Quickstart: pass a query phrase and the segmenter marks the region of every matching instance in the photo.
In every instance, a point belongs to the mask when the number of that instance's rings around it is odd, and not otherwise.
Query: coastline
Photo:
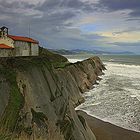
[[[98,140],[139,140],[140,138],[140,132],[133,130],[125,128],[124,128],[121,126],[114,124],[105,121],[95,117],[89,114],[88,114],[82,110],[80,110],[76,109],[77,113],[84,117],[88,125],[92,131],[95,135],[97,139]],[[139,65],[132,63],[128,64],[127,62],[126,64],[113,62],[108,61],[108,63],[115,64],[113,65],[118,65],[125,67],[123,66],[130,68],[128,69],[132,69],[132,66],[136,68],[138,67],[136,66],[140,66]],[[72,63],[73,62],[77,59],[71,59]],[[77,58],[78,62],[80,59],[78,60]],[[127,76],[126,73],[125,75]]]
[[[100,83],[92,90],[85,95],[84,96],[86,99],[84,103],[75,109],[78,110],[82,110],[88,113],[88,114],[104,121],[110,122],[112,124],[128,130],[133,130],[131,131],[139,132],[140,128],[139,121],[139,108],[139,103],[140,99],[139,92],[139,70],[140,66],[130,65],[125,64],[120,64],[109,62],[111,63],[106,63],[107,65],[106,64],[107,71],[105,71],[105,76],[104,74]]]
[[[79,110],[75,111],[80,115],[84,117],[88,125],[92,131],[95,135],[97,140],[139,140],[140,138],[140,133],[135,131],[129,130],[115,125],[96,118],[87,114],[86,112]]]

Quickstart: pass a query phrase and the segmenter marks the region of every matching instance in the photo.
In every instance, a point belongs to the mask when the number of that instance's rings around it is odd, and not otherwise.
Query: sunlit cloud
[[[135,32],[128,33],[126,32],[119,34],[118,34],[111,32],[107,32],[101,33],[101,35],[109,38],[110,40],[110,42],[129,42],[127,43],[132,42],[140,41],[140,32],[135,31]]]

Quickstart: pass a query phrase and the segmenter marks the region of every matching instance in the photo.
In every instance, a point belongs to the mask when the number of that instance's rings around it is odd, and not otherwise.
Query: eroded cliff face
[[[64,67],[55,69],[50,61],[45,57],[32,57],[30,58],[8,58],[7,59],[1,58],[0,61],[0,140],[7,139],[34,140],[94,140],[95,138],[94,134],[92,133],[85,120],[82,116],[76,114],[74,107],[78,105],[84,101],[84,100],[81,94],[91,88],[98,78],[98,76],[103,74],[104,66],[98,57],[94,57],[81,62],[78,62],[74,64],[68,64]]]

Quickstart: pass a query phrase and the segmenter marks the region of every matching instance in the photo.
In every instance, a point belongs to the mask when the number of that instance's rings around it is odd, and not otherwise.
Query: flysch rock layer
[[[30,57],[20,58],[0,58],[0,139],[2,140],[6,139],[25,140],[94,140],[96,139],[94,135],[88,126],[84,118],[76,113],[74,108],[83,102],[84,100],[81,94],[90,89],[91,89],[96,82],[99,78],[98,76],[102,75],[105,68],[99,57],[93,57],[83,61],[72,64],[68,64],[63,68],[54,68],[50,61],[45,57]]]

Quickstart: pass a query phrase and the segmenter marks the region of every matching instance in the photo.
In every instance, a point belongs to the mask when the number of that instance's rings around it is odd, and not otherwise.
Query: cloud
[[[140,32],[138,31],[132,32],[131,30],[131,33],[127,31],[123,30],[125,31],[120,32],[122,33],[117,33],[117,34],[111,31],[107,32],[102,32],[101,35],[109,38],[106,39],[106,41],[111,42],[135,42],[136,40],[139,41],[140,40],[139,35],[140,37]]]
[[[62,49],[60,48],[73,49],[77,48],[82,49],[89,49],[91,50],[96,48],[96,49],[98,48],[99,49],[101,45],[102,47],[102,40],[100,43],[100,40],[104,39],[104,37],[97,34],[85,34],[80,31],[81,30],[74,28],[76,29],[64,29],[60,32],[55,33],[57,34],[52,34],[48,36],[47,37],[47,45],[51,48],[57,48]]]
[[[84,34],[80,35],[82,36],[88,40],[96,41],[95,40],[97,41],[98,40],[103,40],[109,38],[95,33],[93,34],[94,33],[90,34]]]
[[[15,0],[11,2],[11,1],[9,2],[6,0],[5,1],[3,0],[1,1],[0,2],[0,12],[1,14],[7,16],[8,18],[8,16],[12,18],[18,16],[22,17],[26,16],[24,17],[28,16],[37,17],[42,17],[42,12],[38,10],[35,9],[35,5],[33,5],[33,4],[22,1],[17,1]]]
[[[140,21],[140,18],[129,18],[125,21]]]
[[[110,11],[125,10],[129,10],[127,9],[131,10],[130,14],[129,15],[133,17],[139,17],[140,15],[140,0],[99,0],[98,7],[101,7]]]
[[[46,0],[42,5],[38,7],[41,11],[48,11],[50,9],[54,10],[63,9],[69,9],[79,11],[77,10],[84,11],[90,11],[94,9],[95,9],[94,5],[90,4],[92,3],[90,2],[87,0],[88,1],[74,0],[56,0],[58,1],[54,0]]]
[[[139,5],[139,9],[136,9],[130,13],[130,16],[135,17],[140,17],[140,7]]]
[[[118,42],[110,43],[108,44],[113,45],[117,47],[118,48],[119,47],[123,49],[125,51],[130,51],[135,53],[136,54],[140,54],[140,41],[136,41],[138,42]]]
[[[113,32],[112,34],[116,35],[125,33],[129,33],[136,32],[140,31],[140,27],[132,27],[124,30]]]
[[[138,0],[131,0],[133,1],[127,0],[99,0],[99,4],[102,6],[104,6],[110,9],[115,10],[130,9],[138,9],[140,6],[140,1]]]
[[[25,0],[20,0],[22,1],[14,0],[9,1],[7,0],[0,0],[0,12],[2,15],[1,19],[5,20],[5,24],[7,22],[9,22],[9,24],[23,24],[24,27],[26,25],[24,24],[32,24],[33,22],[35,27],[36,25],[36,30],[40,25],[41,24],[43,28],[45,28],[45,24],[51,28],[61,28],[73,24],[72,18],[73,19],[77,17],[80,17],[83,12],[86,13],[87,13],[92,10],[93,12],[94,7],[91,3],[87,1],[75,0],[30,0],[31,1]]]
[[[120,46],[129,47],[127,46],[131,46],[134,47],[132,46],[139,47],[140,47],[140,42],[113,42],[115,43],[111,43],[109,44]]]
[[[20,0],[22,1],[16,0],[10,0],[12,1],[4,0],[0,0],[0,12],[2,16],[1,16],[0,20],[1,26],[4,25],[8,26],[13,34],[22,34],[26,36],[28,35],[29,25],[31,30],[31,35],[36,38],[41,37],[38,39],[43,40],[44,44],[45,44],[46,39],[44,39],[46,35],[53,38],[53,35],[58,33],[59,35],[59,32],[63,33],[63,37],[65,37],[65,33],[62,31],[70,28],[76,24],[81,22],[83,24],[88,23],[92,23],[92,19],[83,18],[83,20],[79,19],[81,18],[83,14],[87,14],[95,9],[94,5],[90,4],[92,3],[91,1],[73,0],[29,0],[31,1],[25,0]],[[75,35],[74,34],[70,34],[72,35],[68,37],[71,38]],[[72,28],[72,30],[76,30],[74,29]]]
[[[140,34],[138,33],[134,35],[136,30],[140,30],[138,26],[139,24],[133,19],[139,19],[138,13],[139,1],[133,0],[134,1],[122,0],[123,1],[117,0],[19,0],[0,0],[0,23],[2,27],[4,25],[9,27],[11,33],[17,35],[22,35],[29,36],[29,24],[30,26],[30,32],[32,37],[38,39],[41,43],[41,44],[50,48],[76,48],[101,49],[99,48],[105,49],[111,47],[110,42],[122,42],[130,40],[130,41],[137,40]],[[108,11],[110,12],[104,12],[104,10]],[[133,35],[128,35],[131,33]],[[128,18],[128,14],[130,15]],[[135,26],[135,28],[131,27]]]

